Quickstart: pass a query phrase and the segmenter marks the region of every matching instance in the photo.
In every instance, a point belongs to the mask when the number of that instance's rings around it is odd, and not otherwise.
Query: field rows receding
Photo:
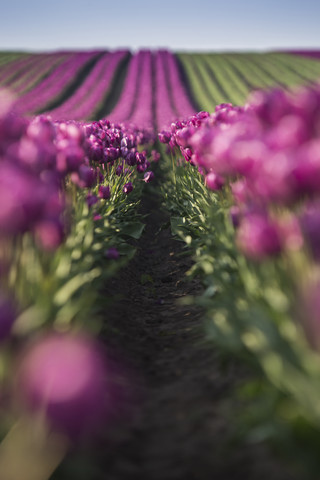
[[[302,469],[320,469],[319,362],[308,342],[308,322],[292,315],[293,310],[304,310],[312,328],[313,318],[303,302],[297,307],[292,298],[308,278],[309,256],[298,250],[308,238],[301,222],[315,213],[305,201],[319,198],[319,167],[317,147],[320,116],[310,105],[320,105],[320,89],[292,96],[278,91],[257,95],[262,101],[246,109],[225,105],[212,115],[198,110],[212,110],[222,102],[243,105],[252,90],[277,86],[290,91],[295,85],[311,85],[320,78],[320,61],[283,53],[205,54],[142,50],[134,54],[127,50],[99,50],[42,54],[0,54],[0,88],[9,88],[18,97],[15,104],[7,94],[0,116],[4,134],[0,135],[0,189],[3,199],[0,219],[4,248],[0,255],[0,278],[13,299],[0,298],[0,313],[6,321],[3,339],[8,342],[0,354],[0,425],[1,435],[14,445],[12,458],[0,449],[0,480],[22,477],[3,474],[4,467],[15,470],[20,448],[40,444],[20,468],[25,480],[38,461],[41,469],[45,450],[58,451],[45,435],[33,435],[41,424],[32,420],[35,412],[60,434],[56,441],[62,452],[53,462],[56,470],[51,478],[47,464],[41,480],[157,480],[243,480],[311,480],[293,471],[293,458]],[[287,470],[263,448],[266,440],[293,454]],[[27,420],[21,442],[13,424],[20,415]],[[245,197],[237,199],[234,179],[241,176]],[[300,212],[282,212],[295,199]],[[19,353],[32,337],[37,339],[24,356]],[[90,430],[97,430],[97,447],[91,447]],[[223,153],[210,148],[215,144],[232,147]],[[236,139],[224,136],[235,125]],[[110,353],[104,366],[102,352],[105,346]],[[40,336],[46,331],[52,332],[47,344]],[[311,226],[320,230],[318,213]],[[88,435],[88,451],[79,444]],[[79,388],[77,371],[86,377]],[[36,116],[29,120],[13,113]],[[289,169],[288,150],[294,167]],[[292,275],[299,279],[296,286],[291,281]],[[306,322],[306,336],[300,335]],[[308,134],[303,126],[312,125]],[[11,382],[12,371],[18,382]],[[20,312],[14,310],[13,298]]]
[[[227,102],[238,104],[244,103],[249,92],[255,89],[278,86],[289,88],[302,84],[308,84],[318,80],[320,73],[320,65],[317,61],[292,55],[276,53],[256,54],[252,53],[244,54],[191,54],[183,53],[178,55],[186,74],[186,78],[189,83],[192,94],[203,109],[213,108],[212,102],[218,103]]]
[[[146,127],[162,128],[177,118],[184,118],[198,110],[213,111],[216,104],[227,102],[242,105],[252,90],[277,86],[287,89],[304,84],[309,85],[316,82],[320,77],[320,60],[287,53],[180,53],[174,54],[164,50],[155,51],[145,50],[133,54],[128,51],[109,52],[100,50],[88,52],[55,52],[38,54],[6,52],[0,53],[0,86],[11,89],[18,98],[18,109],[20,113],[27,114],[49,113],[56,119],[92,120],[106,117],[113,121],[139,123]]]

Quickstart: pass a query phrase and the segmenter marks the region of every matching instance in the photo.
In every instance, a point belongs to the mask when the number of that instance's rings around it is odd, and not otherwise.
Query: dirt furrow
[[[284,472],[274,461],[269,462],[269,457],[264,448],[257,445],[251,448],[231,448],[229,441],[230,427],[223,406],[226,400],[230,401],[233,388],[243,375],[243,369],[233,361],[223,364],[221,356],[213,347],[206,342],[203,330],[203,313],[199,308],[179,305],[176,301],[186,295],[201,292],[201,285],[195,280],[190,282],[185,275],[192,263],[191,257],[183,255],[183,244],[172,238],[169,227],[165,228],[169,218],[160,208],[161,200],[154,189],[149,189],[143,200],[142,211],[148,215],[146,229],[139,243],[138,252],[132,262],[109,284],[104,293],[113,297],[114,303],[106,313],[106,325],[103,335],[106,344],[117,351],[133,371],[130,380],[135,386],[135,402],[130,416],[106,433],[105,443],[99,454],[99,460],[103,474],[98,478],[112,480],[169,480],[256,479],[293,480],[293,476]]]

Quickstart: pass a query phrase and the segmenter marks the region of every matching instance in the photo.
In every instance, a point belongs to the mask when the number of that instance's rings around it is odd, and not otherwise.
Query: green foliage
[[[300,56],[281,53],[249,53],[179,53],[178,57],[184,69],[193,98],[203,110],[213,111],[216,104],[227,102],[235,104],[243,104],[252,90],[280,86],[287,88],[291,88],[312,82],[317,82],[320,75],[320,61]]]
[[[312,477],[312,471],[319,471],[320,465],[316,452],[320,444],[320,411],[318,398],[320,394],[320,368],[319,355],[309,347],[302,328],[295,318],[294,311],[296,302],[294,279],[288,268],[287,258],[281,258],[256,264],[247,260],[236,248],[234,231],[228,212],[231,202],[230,193],[227,188],[223,191],[213,193],[206,189],[197,168],[187,163],[176,165],[166,156],[163,166],[168,179],[163,186],[166,207],[172,214],[171,227],[174,234],[183,241],[194,256],[194,263],[188,274],[192,276],[197,275],[202,281],[204,288],[203,294],[192,300],[206,310],[206,327],[208,336],[216,346],[246,361],[254,370],[258,383],[245,383],[239,392],[243,407],[237,432],[248,441],[256,442],[268,440],[285,454],[303,449],[300,460]],[[189,297],[185,300],[190,303]]]
[[[64,243],[54,253],[39,251],[31,236],[25,235],[19,246],[15,245],[13,251],[14,256],[8,279],[8,287],[14,289],[16,298],[22,310],[14,326],[14,335],[25,336],[49,325],[59,330],[84,327],[95,332],[99,327],[99,322],[92,314],[93,309],[98,310],[99,296],[99,288],[104,281],[112,276],[132,258],[136,250],[134,242],[140,238],[145,226],[138,211],[142,186],[142,182],[136,182],[136,188],[127,196],[121,191],[128,178],[110,175],[108,180],[112,193],[110,200],[100,200],[99,206],[91,210],[86,204],[86,190],[73,191],[74,197],[71,228]],[[106,253],[110,247],[118,249],[119,259],[108,259]],[[94,219],[95,214],[100,214],[102,218]]]

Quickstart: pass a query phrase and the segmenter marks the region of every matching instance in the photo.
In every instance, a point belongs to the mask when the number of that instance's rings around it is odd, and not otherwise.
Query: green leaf
[[[145,227],[145,224],[144,224],[140,222],[132,222],[121,225],[121,234],[131,237],[138,240],[140,238]]]
[[[60,306],[67,302],[77,290],[78,290],[85,284],[90,282],[101,275],[101,269],[96,268],[88,272],[78,274],[61,287],[57,292],[54,297],[54,303]]]

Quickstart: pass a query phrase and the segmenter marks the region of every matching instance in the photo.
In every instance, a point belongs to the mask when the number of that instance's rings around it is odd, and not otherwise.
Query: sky
[[[320,0],[249,0],[245,1],[235,0],[101,0],[9,0],[0,7],[0,50],[47,51],[66,49],[87,49],[98,48],[107,49],[128,48],[135,50],[142,48],[169,48],[175,51],[263,51],[277,49],[320,49]]]

